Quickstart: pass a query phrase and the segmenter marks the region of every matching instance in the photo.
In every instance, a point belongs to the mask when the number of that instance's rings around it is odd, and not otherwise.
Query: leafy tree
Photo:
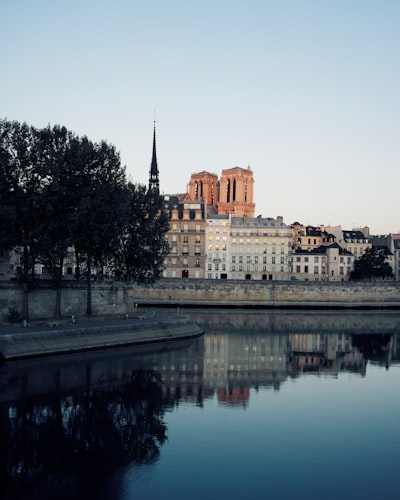
[[[36,285],[34,270],[38,255],[38,242],[40,235],[41,193],[46,182],[46,177],[37,156],[37,135],[35,129],[25,123],[11,122],[2,119],[0,123],[0,156],[1,160],[0,169],[0,227],[2,228],[0,236],[0,247],[8,249],[13,248],[20,256],[21,267],[18,271],[18,279],[22,284],[24,293],[22,319],[29,320],[28,292]]]
[[[116,273],[126,280],[133,280],[140,283],[147,283],[158,277],[163,269],[165,258],[170,250],[165,236],[169,228],[169,217],[164,208],[164,202],[157,189],[147,189],[144,185],[129,183],[128,187],[130,195],[130,204],[129,221],[125,230],[120,239],[120,245],[115,261]]]
[[[381,249],[374,248],[367,249],[363,255],[354,263],[354,269],[351,274],[351,279],[357,280],[368,279],[378,279],[393,278],[393,270],[389,263],[387,262],[385,252]]]
[[[91,282],[93,265],[101,264],[115,253],[120,234],[126,225],[127,205],[127,195],[125,169],[121,166],[120,157],[114,146],[110,145],[104,141],[96,145],[85,137],[72,139],[68,162],[75,166],[73,181],[70,186],[75,194],[75,213],[71,220],[71,233],[78,263],[85,259],[86,263],[87,295],[87,314],[91,315]]]
[[[42,195],[42,208],[40,218],[42,228],[39,239],[39,250],[38,261],[44,265],[52,277],[56,288],[56,300],[55,317],[61,317],[61,291],[64,261],[72,244],[71,231],[71,223],[75,210],[74,198],[76,193],[71,190],[70,181],[71,171],[66,164],[66,153],[74,135],[65,128],[57,125],[52,128],[48,127],[38,131],[39,137],[39,159],[43,164],[48,180],[44,187]]]

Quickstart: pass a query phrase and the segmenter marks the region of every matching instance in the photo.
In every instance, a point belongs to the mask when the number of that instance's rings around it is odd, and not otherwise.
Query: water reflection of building
[[[204,336],[204,387],[210,392],[216,391],[218,399],[221,403],[240,404],[247,404],[249,397],[249,387],[254,386],[271,386],[277,389],[287,376],[287,336],[281,335],[252,334],[240,335],[233,333],[211,333]]]
[[[199,342],[199,348],[195,357],[190,357],[180,358],[175,356],[170,359],[165,355],[156,366],[154,364],[154,369],[160,373],[161,377],[163,395],[168,400],[174,403],[180,400],[202,405],[204,396],[202,384],[203,374],[203,365],[202,360],[203,356],[202,349],[202,342]]]
[[[208,394],[217,394],[219,402],[247,405],[250,395],[249,387],[265,386],[279,390],[282,383],[289,377],[295,377],[309,373],[337,377],[341,370],[365,375],[368,359],[363,351],[354,343],[353,336],[347,333],[333,334],[317,333],[313,334],[299,333],[285,334],[255,333],[239,334],[235,332],[215,332],[204,335],[204,368],[203,373],[204,391]],[[368,335],[367,341],[372,336]]]
[[[325,334],[321,333],[317,334],[294,333],[289,335],[289,341],[291,354],[288,366],[288,370],[291,376],[295,377],[302,373],[312,372],[320,374],[324,373],[328,375],[337,376],[341,370],[345,370],[365,374],[366,363],[361,353],[352,346],[352,336],[348,334]]]

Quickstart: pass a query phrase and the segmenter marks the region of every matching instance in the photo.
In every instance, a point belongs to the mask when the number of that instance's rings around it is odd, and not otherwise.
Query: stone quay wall
[[[138,308],[146,306],[155,307],[231,307],[254,308],[320,308],[324,309],[339,308],[348,309],[367,308],[382,309],[380,308],[400,309],[400,283],[394,281],[369,283],[271,282],[223,280],[161,279],[152,285],[140,286],[132,283],[118,282],[94,282],[92,289],[92,315],[129,315],[138,313]],[[42,281],[29,295],[29,313],[31,319],[50,318],[55,316],[56,292],[50,282]],[[86,285],[81,282],[66,282],[62,290],[61,301],[61,312],[63,316],[84,316],[86,312]],[[10,311],[22,312],[23,291],[17,282],[0,282],[0,321],[6,321]]]

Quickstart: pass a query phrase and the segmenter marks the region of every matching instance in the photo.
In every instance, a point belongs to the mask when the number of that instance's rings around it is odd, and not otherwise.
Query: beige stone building
[[[235,217],[230,214],[222,215],[215,214],[207,216],[206,233],[206,265],[205,278],[210,279],[263,280],[287,280],[291,267],[291,228],[285,225],[280,217],[276,219],[259,217],[254,218],[246,217]]]
[[[187,195],[164,195],[165,207],[170,216],[170,229],[166,235],[170,249],[170,253],[165,262],[165,268],[163,272],[163,277],[174,278],[204,278],[205,260],[205,220],[207,205],[201,200],[190,200]]]
[[[339,246],[336,242],[328,246],[321,245],[320,247],[312,249],[297,249],[293,254],[293,272],[292,279],[296,279],[306,281],[349,281],[355,258],[353,254]]]
[[[291,239],[292,235],[291,228],[284,223],[281,216],[276,219],[259,217],[254,218],[246,217],[232,217],[230,236],[230,279],[266,280],[287,280],[291,269],[292,250]]]
[[[228,223],[232,214],[238,214],[242,217],[250,217],[254,215],[255,205],[253,201],[254,182],[252,170],[236,167],[232,169],[223,170],[220,181],[217,175],[206,171],[192,174],[188,186],[188,193],[175,195],[164,195],[165,206],[170,216],[170,229],[167,234],[167,238],[170,248],[170,253],[165,262],[163,277],[174,278],[228,278],[228,257],[229,241]],[[207,222],[208,218],[214,217],[214,224]]]
[[[352,230],[343,230],[341,226],[326,226],[326,230],[334,235],[338,244],[344,249],[349,251],[354,255],[356,259],[362,256],[365,252],[365,250],[372,247],[372,245],[369,240],[368,236],[363,233],[365,232],[358,229]],[[365,231],[369,228],[364,228]]]
[[[335,241],[335,236],[327,231],[324,226],[310,226],[312,225],[305,226],[297,222],[292,225],[292,234],[293,236],[292,241],[294,249],[310,250],[315,249],[321,246],[325,246],[333,244]]]

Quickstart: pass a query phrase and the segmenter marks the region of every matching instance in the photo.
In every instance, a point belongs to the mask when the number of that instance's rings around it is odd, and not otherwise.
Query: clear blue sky
[[[161,191],[165,193],[185,192],[191,174],[204,170],[220,175],[223,169],[250,166],[254,172],[256,213],[268,217],[283,216],[286,223],[342,225],[344,229],[367,225],[376,234],[400,231],[400,0],[169,0],[91,0],[14,0],[0,3],[0,117],[25,122],[37,126],[60,124],[95,141],[105,139],[116,146],[132,180],[147,184],[151,158],[153,118],[156,109],[157,149]]]

